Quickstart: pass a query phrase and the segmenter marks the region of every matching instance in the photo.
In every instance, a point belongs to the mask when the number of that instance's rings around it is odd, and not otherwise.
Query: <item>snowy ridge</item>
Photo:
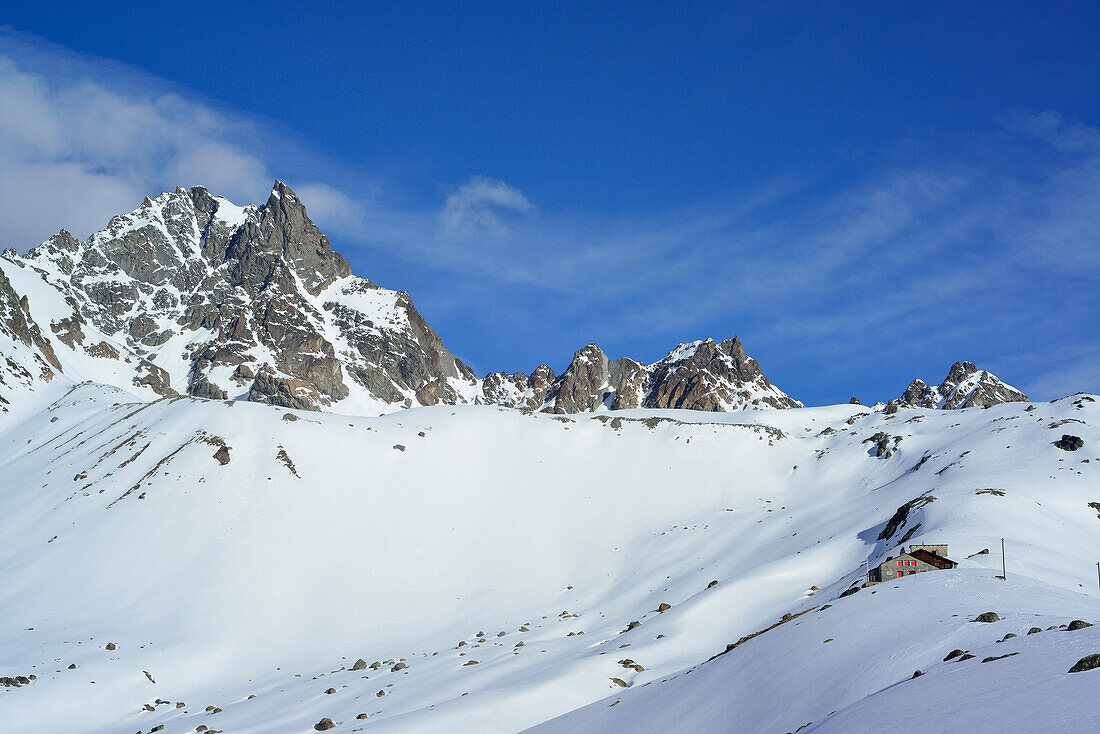
[[[269,403],[291,408],[374,415],[419,405],[478,403],[560,413],[644,407],[729,411],[748,407],[781,408],[801,406],[769,382],[736,338],[718,344],[709,339],[681,345],[650,366],[624,358],[610,362],[595,344],[581,350],[560,377],[544,364],[530,375],[491,373],[481,380],[447,348],[413,306],[408,293],[384,289],[355,274],[308,217],[304,205],[286,185],[277,181],[266,204],[239,206],[200,187],[164,193],[112,221],[81,243],[64,230],[22,257],[13,251],[5,252],[7,264],[37,274],[43,283],[20,284],[45,296],[30,298],[30,312],[43,327],[43,339],[56,351],[60,340],[77,356],[94,350],[96,360],[118,352],[119,369],[76,368],[124,389]]]
[[[0,424],[0,471],[11,480],[0,491],[0,668],[37,680],[0,692],[6,732],[191,732],[201,725],[230,732],[306,732],[328,717],[338,732],[571,731],[813,731],[904,730],[915,692],[946,702],[930,720],[946,731],[990,731],[981,722],[1018,721],[1017,730],[1041,731],[1040,722],[1100,723],[1084,692],[1099,672],[1067,673],[1078,659],[1100,650],[1100,628],[1050,629],[1074,620],[1100,621],[1094,562],[1100,551],[1098,401],[1085,394],[1033,407],[1011,402],[980,411],[912,410],[891,414],[856,406],[729,413],[648,409],[566,417],[481,406],[421,408],[367,419],[182,397],[140,403],[104,386],[49,384],[34,411]],[[947,543],[959,567],[859,589],[868,568],[908,543]],[[998,581],[1000,557],[990,552],[1003,536],[1009,549],[1007,583]],[[1054,445],[1066,431],[1083,438],[1083,448],[1071,452]],[[994,625],[972,621],[986,610],[1001,615]],[[942,661],[957,646],[975,658]],[[726,653],[727,645],[764,630]]]
[[[946,378],[937,386],[930,386],[919,379],[914,380],[896,402],[903,405],[942,409],[959,409],[969,407],[985,407],[1005,402],[1026,402],[1028,397],[1015,388],[1005,383],[988,371],[977,369],[971,362],[956,362],[951,368]]]

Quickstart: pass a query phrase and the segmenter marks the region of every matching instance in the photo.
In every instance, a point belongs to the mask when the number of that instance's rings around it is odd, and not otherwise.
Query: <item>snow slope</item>
[[[0,426],[0,676],[36,675],[27,685],[0,689],[0,730],[7,732],[194,732],[198,726],[235,733],[308,732],[325,716],[342,732],[682,731],[895,731],[1001,731],[1010,714],[1028,730],[1055,714],[1087,731],[1097,715],[1089,697],[1100,672],[1066,673],[1080,657],[1100,651],[1099,629],[1045,630],[1074,620],[1100,621],[1095,562],[1100,556],[1100,451],[1099,404],[1090,396],[953,411],[903,409],[890,416],[859,406],[721,413],[645,410],[573,416],[534,414],[487,406],[436,406],[365,419],[185,397],[143,402],[116,388],[55,382]],[[960,568],[889,582],[840,598],[909,534],[909,542],[947,543]],[[878,538],[900,505],[930,495],[888,538]],[[730,643],[781,621],[784,614],[798,615],[707,663]],[[1052,445],[1065,432],[1083,437],[1084,448],[1068,453]],[[992,553],[1003,536],[1008,546],[1008,582],[999,581],[1000,558]],[[974,660],[942,662],[954,647],[971,650]],[[990,625],[969,621],[991,609],[1005,620]],[[378,667],[350,670],[359,658]]]

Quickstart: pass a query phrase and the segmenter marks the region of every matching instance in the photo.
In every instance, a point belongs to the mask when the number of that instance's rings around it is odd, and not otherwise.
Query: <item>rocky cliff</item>
[[[561,375],[544,364],[529,374],[490,373],[482,380],[450,352],[416,309],[407,293],[385,289],[352,274],[349,264],[310,219],[300,198],[287,185],[277,181],[264,205],[239,206],[200,187],[176,190],[148,200],[81,242],[63,230],[22,257],[9,249],[0,261],[0,330],[28,349],[21,373],[97,380],[145,395],[245,400],[293,408],[370,414],[419,405],[478,403],[560,413],[647,407],[719,411],[749,408],[787,408],[801,405],[770,383],[736,337],[719,343],[709,339],[679,346],[660,361],[649,365],[626,358],[611,360],[594,344],[579,350]]]
[[[408,294],[384,289],[351,274],[350,266],[309,218],[302,202],[288,186],[277,181],[265,205],[240,207],[199,187],[166,193],[119,217],[82,243],[63,230],[22,258],[8,251],[8,262],[34,270],[69,306],[49,314],[48,325],[54,337],[76,351],[98,347],[88,342],[88,328],[107,338],[100,355],[146,365],[138,379],[159,394],[183,393],[205,398],[249,400],[305,409],[330,408],[346,400],[346,409],[376,411],[392,406],[468,401],[478,389],[473,373],[449,352],[413,306]]]
[[[770,383],[755,360],[747,356],[739,339],[735,338],[718,343],[711,339],[680,345],[659,362],[648,365],[626,358],[610,360],[597,345],[591,344],[577,351],[567,369],[555,379],[553,371],[544,364],[530,375],[493,373],[485,377],[484,401],[510,406],[564,414],[586,412],[604,408],[612,410],[638,408],[676,408],[707,411],[726,411],[750,408],[789,408],[802,406]]]
[[[954,409],[970,407],[983,407],[1008,402],[1026,402],[1029,398],[1018,390],[1005,383],[988,371],[980,370],[970,362],[955,362],[946,377],[939,385],[932,386],[919,379],[913,380],[899,398],[891,403],[912,407]]]

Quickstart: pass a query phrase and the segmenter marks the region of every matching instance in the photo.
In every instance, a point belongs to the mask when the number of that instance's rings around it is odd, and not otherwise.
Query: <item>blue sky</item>
[[[407,292],[452,350],[478,370],[528,370],[543,362],[562,370],[574,350],[594,340],[612,355],[655,361],[682,340],[739,335],[776,385],[810,404],[889,398],[916,376],[938,382],[956,359],[969,359],[1041,399],[1100,386],[1100,7],[1093,3],[942,3],[428,4],[390,8],[328,2],[272,8],[267,3],[88,6],[62,3],[6,9],[0,48],[0,243],[24,250],[63,226],[82,236],[161,190],[201,183],[240,202],[263,200],[274,177],[292,185],[357,273]]]

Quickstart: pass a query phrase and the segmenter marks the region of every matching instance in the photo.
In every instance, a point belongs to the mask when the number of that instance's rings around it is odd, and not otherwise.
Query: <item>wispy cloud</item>
[[[262,200],[273,180],[272,166],[261,150],[279,150],[292,166],[301,152],[260,120],[248,118],[173,88],[168,83],[112,61],[81,55],[37,38],[0,28],[0,197],[6,244],[23,248],[37,243],[63,226],[83,235],[103,226],[110,215],[134,208],[143,197],[179,186],[203,185],[225,196],[242,201]],[[337,198],[316,183],[317,200],[326,215],[349,220],[355,213],[337,209]]]
[[[534,207],[520,190],[502,181],[484,176],[473,176],[448,196],[442,211],[442,221],[445,234],[450,237],[468,238],[472,236],[489,234],[499,236],[508,233],[502,217],[508,213],[528,214]]]

